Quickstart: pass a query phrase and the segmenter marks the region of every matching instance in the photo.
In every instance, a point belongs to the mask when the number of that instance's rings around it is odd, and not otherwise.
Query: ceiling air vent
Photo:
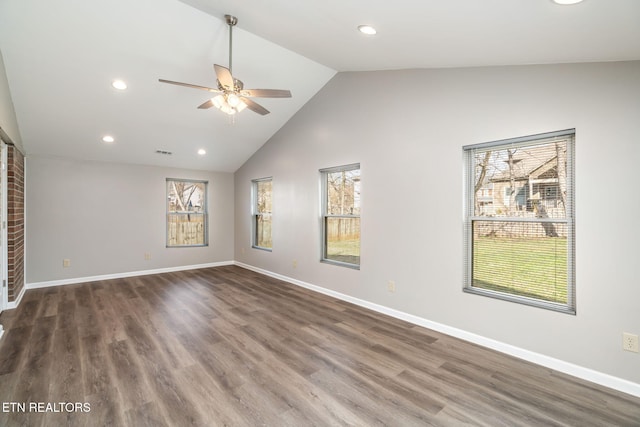
[[[155,151],[156,154],[167,155],[172,155],[173,153],[169,151],[165,150],[163,150],[159,149]]]

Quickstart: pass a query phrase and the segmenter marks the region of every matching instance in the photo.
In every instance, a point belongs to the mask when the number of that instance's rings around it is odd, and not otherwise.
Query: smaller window
[[[272,178],[252,180],[253,189],[252,194],[253,201],[252,208],[253,236],[252,247],[260,249],[272,250]]]
[[[207,208],[207,181],[198,181],[167,178],[167,247],[208,246]]]
[[[322,198],[322,232],[323,240],[321,261],[359,269],[360,263],[360,214],[361,210],[360,201],[361,181],[359,164],[350,165],[320,170],[321,174]]]

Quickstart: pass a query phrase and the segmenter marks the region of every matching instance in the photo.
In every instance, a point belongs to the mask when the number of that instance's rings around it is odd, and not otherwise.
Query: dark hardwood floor
[[[545,426],[640,426],[640,399],[608,389],[328,297],[237,267],[229,266],[27,291],[18,309],[4,312],[0,318],[7,331],[0,344],[0,409],[9,409],[10,402],[27,404],[23,413],[17,406],[12,412],[0,412],[0,426],[220,426],[307,426],[311,425],[400,426],[424,425]],[[42,404],[41,411],[30,411],[29,403]]]

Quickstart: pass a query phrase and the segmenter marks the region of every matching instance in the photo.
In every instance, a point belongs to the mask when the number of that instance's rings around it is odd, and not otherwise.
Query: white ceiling
[[[629,60],[640,59],[640,0],[587,0],[576,6],[557,6],[549,0],[396,0],[387,3],[380,0],[111,0],[107,2],[80,0],[0,0],[0,44],[26,155],[45,155],[234,172],[311,98],[338,71],[503,65]],[[255,99],[272,112],[264,117],[247,110],[236,116],[234,124],[220,111],[195,109],[208,98],[207,92],[159,83],[158,78],[216,87],[212,64],[228,65],[228,29],[222,16],[229,12],[240,19],[234,31],[233,72],[250,88],[291,89],[292,99]],[[379,30],[376,36],[363,36],[355,30],[358,24],[371,24]],[[130,88],[120,93],[109,85],[115,77],[126,80]],[[103,135],[112,134],[117,140],[110,145],[100,142]],[[174,152],[172,156],[155,155],[156,148]],[[205,157],[195,154],[200,147],[207,150]]]
[[[275,0],[180,0],[215,16],[228,13],[241,17],[241,26],[248,31],[338,71],[349,71],[557,63],[631,60],[640,58],[640,0],[587,0],[574,6],[560,6],[549,0],[320,0],[313,1]],[[379,32],[375,37],[364,37],[355,30],[359,24],[373,25]]]

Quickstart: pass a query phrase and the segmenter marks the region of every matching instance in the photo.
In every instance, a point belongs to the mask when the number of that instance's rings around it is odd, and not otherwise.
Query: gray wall
[[[26,160],[26,284],[67,279],[229,261],[233,261],[233,208],[234,186],[232,174],[156,167],[70,160],[29,156]],[[209,180],[209,247],[165,248],[166,177]],[[71,259],[71,268],[63,268],[64,258]],[[144,260],[145,251],[151,254],[151,260]]]
[[[640,383],[639,355],[621,351],[621,332],[640,333],[640,289],[636,266],[639,258],[640,228],[637,224],[640,200],[636,193],[640,147],[640,62],[340,73],[235,174],[235,259],[247,264],[567,362]],[[463,145],[559,130],[576,127],[577,316],[570,315],[462,293]],[[362,176],[361,271],[320,263],[319,168],[360,162]],[[273,176],[274,199],[273,252],[250,249],[250,179]],[[387,280],[395,280],[397,292],[387,292]]]
[[[9,136],[16,147],[18,147],[23,153],[21,137],[18,126],[13,104],[10,93],[8,81],[1,51],[0,52],[0,128]]]

